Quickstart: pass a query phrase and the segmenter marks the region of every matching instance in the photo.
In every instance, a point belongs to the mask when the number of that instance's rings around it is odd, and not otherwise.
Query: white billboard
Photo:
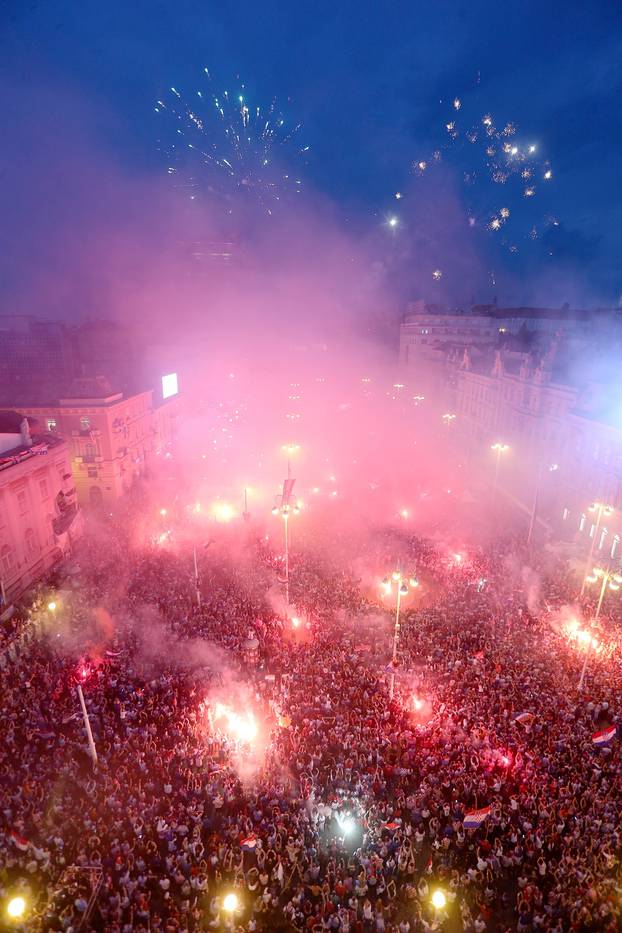
[[[178,393],[178,381],[176,373],[173,373],[162,376],[162,394],[164,400],[175,395]]]

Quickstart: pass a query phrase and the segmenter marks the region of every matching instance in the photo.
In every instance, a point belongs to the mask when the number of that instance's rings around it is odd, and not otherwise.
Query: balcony
[[[68,532],[76,520],[79,514],[79,508],[75,505],[66,509],[58,516],[52,520],[52,525],[55,536],[59,537]]]

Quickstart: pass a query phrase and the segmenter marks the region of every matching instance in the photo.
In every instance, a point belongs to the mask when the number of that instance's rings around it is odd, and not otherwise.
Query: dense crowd
[[[394,602],[378,599],[376,578],[361,570],[360,547],[326,549],[322,541],[300,540],[291,561],[292,616],[283,606],[281,557],[251,528],[201,547],[201,605],[198,606],[189,547],[136,546],[127,537],[127,516],[121,525],[111,521],[82,546],[80,583],[34,641],[2,671],[2,718],[0,742],[0,894],[3,903],[20,892],[28,904],[23,928],[32,931],[104,931],[108,933],[194,933],[207,930],[419,933],[423,931],[615,931],[621,919],[622,776],[617,739],[597,747],[591,734],[618,722],[622,676],[615,629],[605,625],[589,660],[583,693],[577,687],[585,650],[573,637],[560,608],[572,600],[574,587],[564,568],[521,558],[515,542],[507,541],[455,558],[447,548],[426,540],[378,530],[365,544],[366,561],[384,573],[399,561],[416,571],[420,586],[404,599],[393,700],[389,699]],[[238,738],[212,715],[219,700],[258,722],[257,736]],[[93,766],[76,693],[79,682],[85,695],[98,758]],[[478,828],[464,828],[466,813],[487,811]],[[225,895],[236,892],[238,909],[225,911]],[[434,906],[432,895],[440,889],[446,906]]]

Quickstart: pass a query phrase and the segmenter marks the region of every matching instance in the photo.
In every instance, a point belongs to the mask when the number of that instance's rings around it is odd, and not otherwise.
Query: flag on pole
[[[257,837],[253,834],[251,834],[247,837],[241,840],[241,847],[243,851],[254,851],[257,845]]]
[[[384,823],[384,829],[391,831],[395,831],[399,828],[401,824],[401,820],[399,821],[392,821]]]
[[[613,725],[605,729],[592,734],[592,743],[599,746],[608,744],[616,735],[617,730],[617,726]]]
[[[10,842],[14,845],[21,851],[27,851],[31,843],[25,838],[19,835],[16,831],[12,830],[9,834],[9,838]]]
[[[467,812],[464,817],[463,822],[464,828],[476,828],[480,826],[490,814],[492,809],[490,805],[488,807]]]
[[[390,673],[394,673],[397,671],[398,667],[398,662],[396,661],[392,661],[385,667],[385,672]]]

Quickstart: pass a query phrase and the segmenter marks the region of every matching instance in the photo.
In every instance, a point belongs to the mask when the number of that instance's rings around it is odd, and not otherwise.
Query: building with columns
[[[36,425],[17,412],[0,412],[0,611],[30,586],[46,575],[72,548],[83,529],[71,469],[68,445],[60,436],[38,429]]]

